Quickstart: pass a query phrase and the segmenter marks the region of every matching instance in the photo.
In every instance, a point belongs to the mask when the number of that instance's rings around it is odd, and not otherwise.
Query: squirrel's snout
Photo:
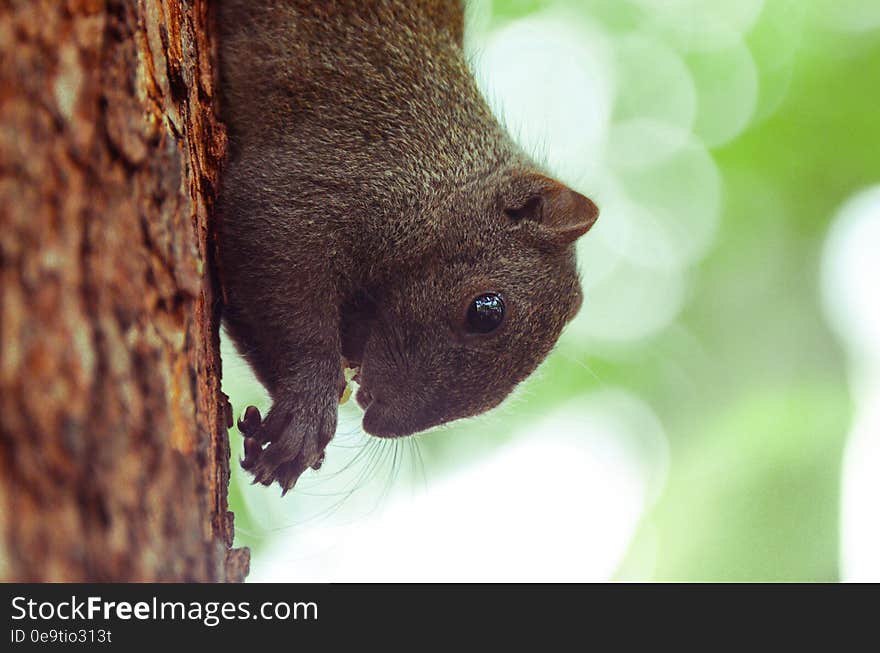
[[[366,409],[363,420],[363,429],[369,434],[375,437],[384,438],[394,438],[407,436],[415,432],[412,428],[408,428],[404,425],[404,421],[396,418],[394,412],[389,407],[374,400]]]

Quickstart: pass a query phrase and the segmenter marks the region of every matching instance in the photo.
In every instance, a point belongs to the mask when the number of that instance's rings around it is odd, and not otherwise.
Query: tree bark
[[[220,388],[217,286],[213,269],[212,206],[226,139],[215,112],[214,37],[208,0],[0,0],[0,356],[0,577],[10,580],[55,581],[241,581],[247,572],[248,550],[232,550],[233,519],[227,508],[230,407]]]

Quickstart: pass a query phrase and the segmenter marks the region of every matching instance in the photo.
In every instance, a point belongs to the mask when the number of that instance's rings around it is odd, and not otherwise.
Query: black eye
[[[479,295],[470,304],[467,314],[467,327],[470,332],[484,334],[489,333],[497,329],[502,322],[505,310],[504,303],[500,295],[493,292]]]

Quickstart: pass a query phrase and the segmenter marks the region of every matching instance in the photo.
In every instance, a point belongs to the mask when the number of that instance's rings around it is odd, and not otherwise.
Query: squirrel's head
[[[485,197],[481,208],[468,210],[452,201],[442,222],[455,226],[443,230],[450,236],[421,269],[378,289],[369,310],[352,313],[343,333],[347,355],[360,365],[358,402],[365,410],[363,425],[368,433],[382,437],[404,436],[460,418],[473,416],[495,407],[546,358],[564,327],[580,309],[582,297],[572,244],[593,226],[599,211],[589,199],[544,176],[532,173],[509,175]],[[465,195],[473,205],[473,190]]]

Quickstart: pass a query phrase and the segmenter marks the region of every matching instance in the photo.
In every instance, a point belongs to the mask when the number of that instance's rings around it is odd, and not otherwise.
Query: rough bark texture
[[[213,31],[208,0],[0,0],[0,302],[0,577],[19,580],[241,580],[247,572],[247,550],[232,550],[232,516],[227,511],[229,405],[220,390],[217,301],[212,264],[213,237],[210,216],[226,137],[215,116]]]

